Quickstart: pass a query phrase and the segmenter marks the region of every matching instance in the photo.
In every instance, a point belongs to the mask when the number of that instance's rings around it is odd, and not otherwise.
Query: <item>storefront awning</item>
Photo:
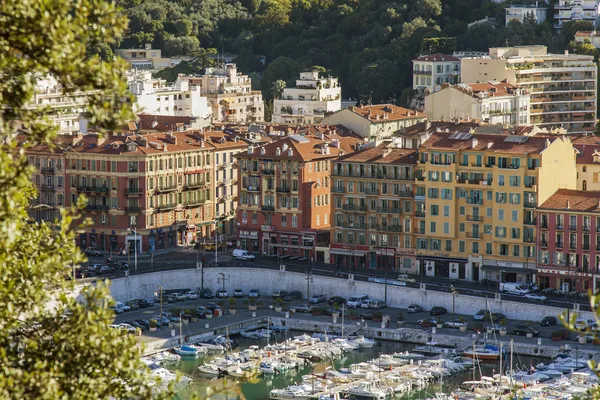
[[[330,251],[331,254],[345,255],[360,256],[365,256],[367,252],[362,250],[341,249],[337,248],[332,248]]]
[[[523,266],[517,267],[509,266],[505,266],[487,265],[483,264],[481,268],[483,270],[496,271],[517,272],[531,272],[533,273],[538,272],[534,269],[526,268]]]

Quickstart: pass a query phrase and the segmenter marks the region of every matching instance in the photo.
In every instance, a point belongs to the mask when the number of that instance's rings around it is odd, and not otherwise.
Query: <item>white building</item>
[[[526,90],[504,82],[492,81],[486,83],[446,85],[438,92],[428,95],[425,99],[425,113],[433,120],[473,120],[491,124],[526,125],[530,123],[530,97]]]
[[[577,31],[574,37],[574,40],[579,43],[583,43],[587,41],[591,43],[594,47],[599,48],[600,48],[600,32],[598,32],[594,30],[595,31]]]
[[[178,81],[187,82],[192,86],[199,86],[202,95],[207,97],[212,110],[213,122],[224,122],[241,123],[264,122],[264,105],[261,92],[252,90],[252,81],[250,77],[239,72],[235,64],[229,63],[216,67],[206,68],[204,75],[196,76],[179,75]]]
[[[59,129],[59,134],[76,134],[85,129],[80,127],[80,120],[82,112],[85,110],[88,98],[92,91],[85,92],[79,91],[72,93],[65,93],[62,87],[54,77],[48,77],[37,80],[33,101],[29,108],[44,106],[49,107],[49,111],[48,116]]]
[[[589,21],[595,24],[596,20],[600,15],[600,6],[597,0],[559,0],[557,4],[554,5],[555,14],[554,16],[557,22],[553,28],[560,29],[564,23],[573,20],[584,20]]]
[[[442,84],[455,84],[460,82],[461,66],[461,62],[459,58],[454,56],[436,53],[431,55],[421,56],[413,60],[413,90],[420,91],[426,94],[432,93],[440,89]]]
[[[535,5],[511,5],[505,9],[505,22],[507,27],[511,21],[517,21],[522,23],[528,15],[533,15],[538,25],[546,21],[547,15],[547,7],[539,7],[537,1]]]
[[[425,114],[394,105],[390,104],[375,105],[355,107],[350,107],[343,109],[325,117],[322,121],[323,124],[334,125],[341,125],[368,140],[373,141],[379,140],[391,137],[396,132],[420,122],[426,121],[427,117]]]
[[[129,75],[129,90],[135,97],[136,103],[133,110],[137,113],[142,113],[154,115],[169,116],[178,116],[193,117],[207,119],[211,117],[211,111],[206,97],[202,96],[199,86],[190,86],[187,81],[178,81],[171,85],[167,85],[164,80],[160,79],[152,78],[150,72],[137,72]]]
[[[336,78],[329,77],[325,78],[320,77],[317,71],[300,72],[300,79],[296,80],[296,87],[292,88],[285,88],[279,99],[275,99],[274,103],[272,121],[276,123],[307,124],[319,123],[324,117],[326,113],[331,113],[341,109],[341,88]]]
[[[487,82],[491,80],[504,81],[527,90],[531,97],[530,122],[540,128],[549,129],[563,128],[569,133],[592,133],[596,128],[596,88],[597,68],[593,56],[570,54],[548,54],[546,46],[519,46],[515,47],[490,48],[488,57],[462,58],[461,75],[463,82]]]

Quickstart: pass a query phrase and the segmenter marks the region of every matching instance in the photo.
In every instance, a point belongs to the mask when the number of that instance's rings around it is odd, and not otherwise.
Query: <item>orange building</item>
[[[320,134],[316,135],[292,135],[262,146],[249,146],[246,152],[238,153],[240,179],[239,184],[240,194],[237,213],[238,247],[268,255],[324,262],[325,251],[317,251],[317,246],[329,247],[331,212],[331,161],[339,157],[354,151],[362,140],[357,137],[342,136],[335,134]]]

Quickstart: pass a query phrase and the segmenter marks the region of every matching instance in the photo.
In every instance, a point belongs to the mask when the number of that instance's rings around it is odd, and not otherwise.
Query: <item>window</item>
[[[520,193],[510,193],[510,204],[520,204]]]
[[[496,227],[495,230],[495,236],[499,238],[505,238],[506,236],[506,228],[504,227]]]
[[[287,227],[287,217],[286,215],[282,215],[281,218],[281,226],[283,227]]]
[[[439,189],[437,188],[429,188],[428,191],[428,197],[434,199],[440,198],[439,197]]]
[[[436,233],[436,222],[431,222],[430,225],[430,232],[432,233]]]
[[[472,245],[472,253],[477,254],[479,253],[479,243],[477,242],[473,242]]]
[[[499,255],[506,256],[508,255],[508,245],[506,244],[500,244],[499,247]]]
[[[452,250],[452,240],[446,240],[445,243],[445,251],[451,252]]]
[[[498,220],[503,221],[504,219],[504,211],[503,209],[499,209],[498,212]]]
[[[439,215],[439,206],[437,205],[431,205],[430,208],[430,213],[432,216],[436,216]]]
[[[518,222],[518,211],[516,210],[512,210],[512,221],[514,222]]]
[[[512,228],[511,231],[511,238],[514,239],[519,239],[520,237],[520,228]]]
[[[298,216],[294,215],[292,217],[292,227],[296,228],[298,225],[297,217]]]
[[[449,224],[448,222],[444,222],[443,229],[443,233],[445,234],[449,234]]]
[[[445,205],[444,208],[444,217],[449,217],[450,211],[450,207],[447,205]]]
[[[460,215],[465,215],[466,211],[465,206],[461,206],[460,205],[459,210]]]
[[[452,189],[442,189],[442,199],[447,200],[451,200],[452,198]]]
[[[461,241],[463,240],[459,241],[459,251],[460,253],[464,253],[465,251],[466,246],[465,245],[465,241]]]
[[[492,243],[486,243],[486,253],[487,255],[491,255],[492,253]]]
[[[254,212],[252,215],[252,224],[257,224],[258,222],[258,217],[257,213]]]
[[[464,223],[460,223],[459,226],[459,231],[461,232],[465,232],[465,225]]]
[[[520,177],[518,176],[510,176],[510,186],[513,187],[519,187],[520,185]]]
[[[502,192],[497,192],[496,195],[496,202],[501,204],[505,204],[506,202],[506,193]]]

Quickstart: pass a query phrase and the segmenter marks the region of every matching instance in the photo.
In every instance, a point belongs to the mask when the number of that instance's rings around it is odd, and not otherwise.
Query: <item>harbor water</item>
[[[215,356],[209,355],[196,359],[182,359],[179,365],[169,368],[190,375],[193,379],[191,386],[177,396],[180,400],[184,400],[195,394],[203,399],[212,400],[244,399],[251,400],[269,400],[269,392],[273,389],[283,388],[301,381],[301,377],[313,373],[317,374],[325,372],[328,367],[343,368],[356,363],[364,362],[378,358],[379,354],[389,354],[397,352],[411,351],[415,345],[404,343],[381,341],[377,346],[346,353],[340,358],[316,363],[310,366],[271,377],[261,377],[249,382],[241,378],[228,377],[208,379],[200,374],[196,368]],[[481,375],[490,376],[499,371],[499,363],[497,362],[482,363],[463,372],[432,383],[424,389],[407,393],[399,394],[395,399],[423,399],[435,397],[436,392],[449,393],[460,385],[464,381],[480,379]],[[532,365],[536,365],[544,360],[527,357],[519,357],[515,355],[512,363],[515,369],[527,370]],[[235,337],[240,347],[233,351],[240,351],[253,345],[266,346],[266,339],[257,340]],[[286,334],[278,334],[270,343],[280,342],[303,333],[293,331]],[[217,390],[217,394],[211,394],[211,390]]]

